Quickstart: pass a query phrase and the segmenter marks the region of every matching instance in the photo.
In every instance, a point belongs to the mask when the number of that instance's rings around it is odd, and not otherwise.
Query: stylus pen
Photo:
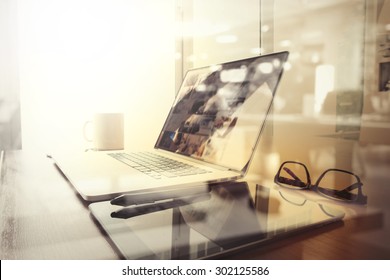
[[[196,196],[184,197],[180,199],[173,199],[168,201],[152,203],[150,204],[138,206],[126,207],[111,213],[111,217],[114,218],[126,219],[137,216],[169,209],[186,205],[193,203],[210,199],[211,196],[208,192],[207,194],[197,195]]]
[[[173,201],[155,203],[146,205],[131,207],[127,207],[111,213],[111,217],[114,218],[126,219],[137,216],[146,214],[160,211],[176,207],[182,206],[189,203],[181,200],[171,200]]]
[[[163,200],[179,198],[197,195],[205,194],[210,192],[210,188],[207,186],[206,188],[202,187],[187,189],[178,189],[166,191],[152,192],[139,193],[133,194],[127,194],[121,195],[111,200],[110,203],[113,205],[123,206],[127,206],[143,204],[152,203]]]

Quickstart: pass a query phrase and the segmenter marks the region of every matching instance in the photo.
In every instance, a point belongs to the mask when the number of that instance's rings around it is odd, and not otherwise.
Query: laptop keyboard
[[[208,173],[212,171],[210,171],[197,167],[159,155],[149,152],[142,152],[126,153],[121,152],[117,153],[109,153],[108,155],[118,160],[139,171],[152,177],[157,179],[166,178],[170,178],[200,174]]]

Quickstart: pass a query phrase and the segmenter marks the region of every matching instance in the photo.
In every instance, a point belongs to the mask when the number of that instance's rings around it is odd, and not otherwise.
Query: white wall
[[[161,117],[169,109],[175,93],[174,89],[175,13],[174,0],[140,0],[134,1],[116,0],[18,0],[20,73],[20,85],[22,116],[23,149],[38,149],[47,152],[63,148],[82,149],[89,147],[82,138],[82,125],[96,112],[125,112],[125,147],[136,145],[147,146],[153,145],[163,121]]]

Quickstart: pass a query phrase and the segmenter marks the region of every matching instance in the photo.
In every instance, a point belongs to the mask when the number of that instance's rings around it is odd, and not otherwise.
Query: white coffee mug
[[[89,142],[93,142],[93,150],[119,150],[124,149],[124,117],[123,113],[98,113],[94,115],[94,116],[92,121],[87,121],[84,125],[83,131],[85,139]],[[87,129],[91,126],[92,129]],[[88,136],[92,134],[92,137]]]

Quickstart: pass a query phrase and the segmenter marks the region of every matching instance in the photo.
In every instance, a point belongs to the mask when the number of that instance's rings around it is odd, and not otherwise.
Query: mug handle
[[[93,139],[89,137],[88,138],[87,131],[88,126],[92,125],[94,123],[91,121],[87,121],[84,123],[83,130],[83,135],[85,140],[89,142],[93,142]]]

